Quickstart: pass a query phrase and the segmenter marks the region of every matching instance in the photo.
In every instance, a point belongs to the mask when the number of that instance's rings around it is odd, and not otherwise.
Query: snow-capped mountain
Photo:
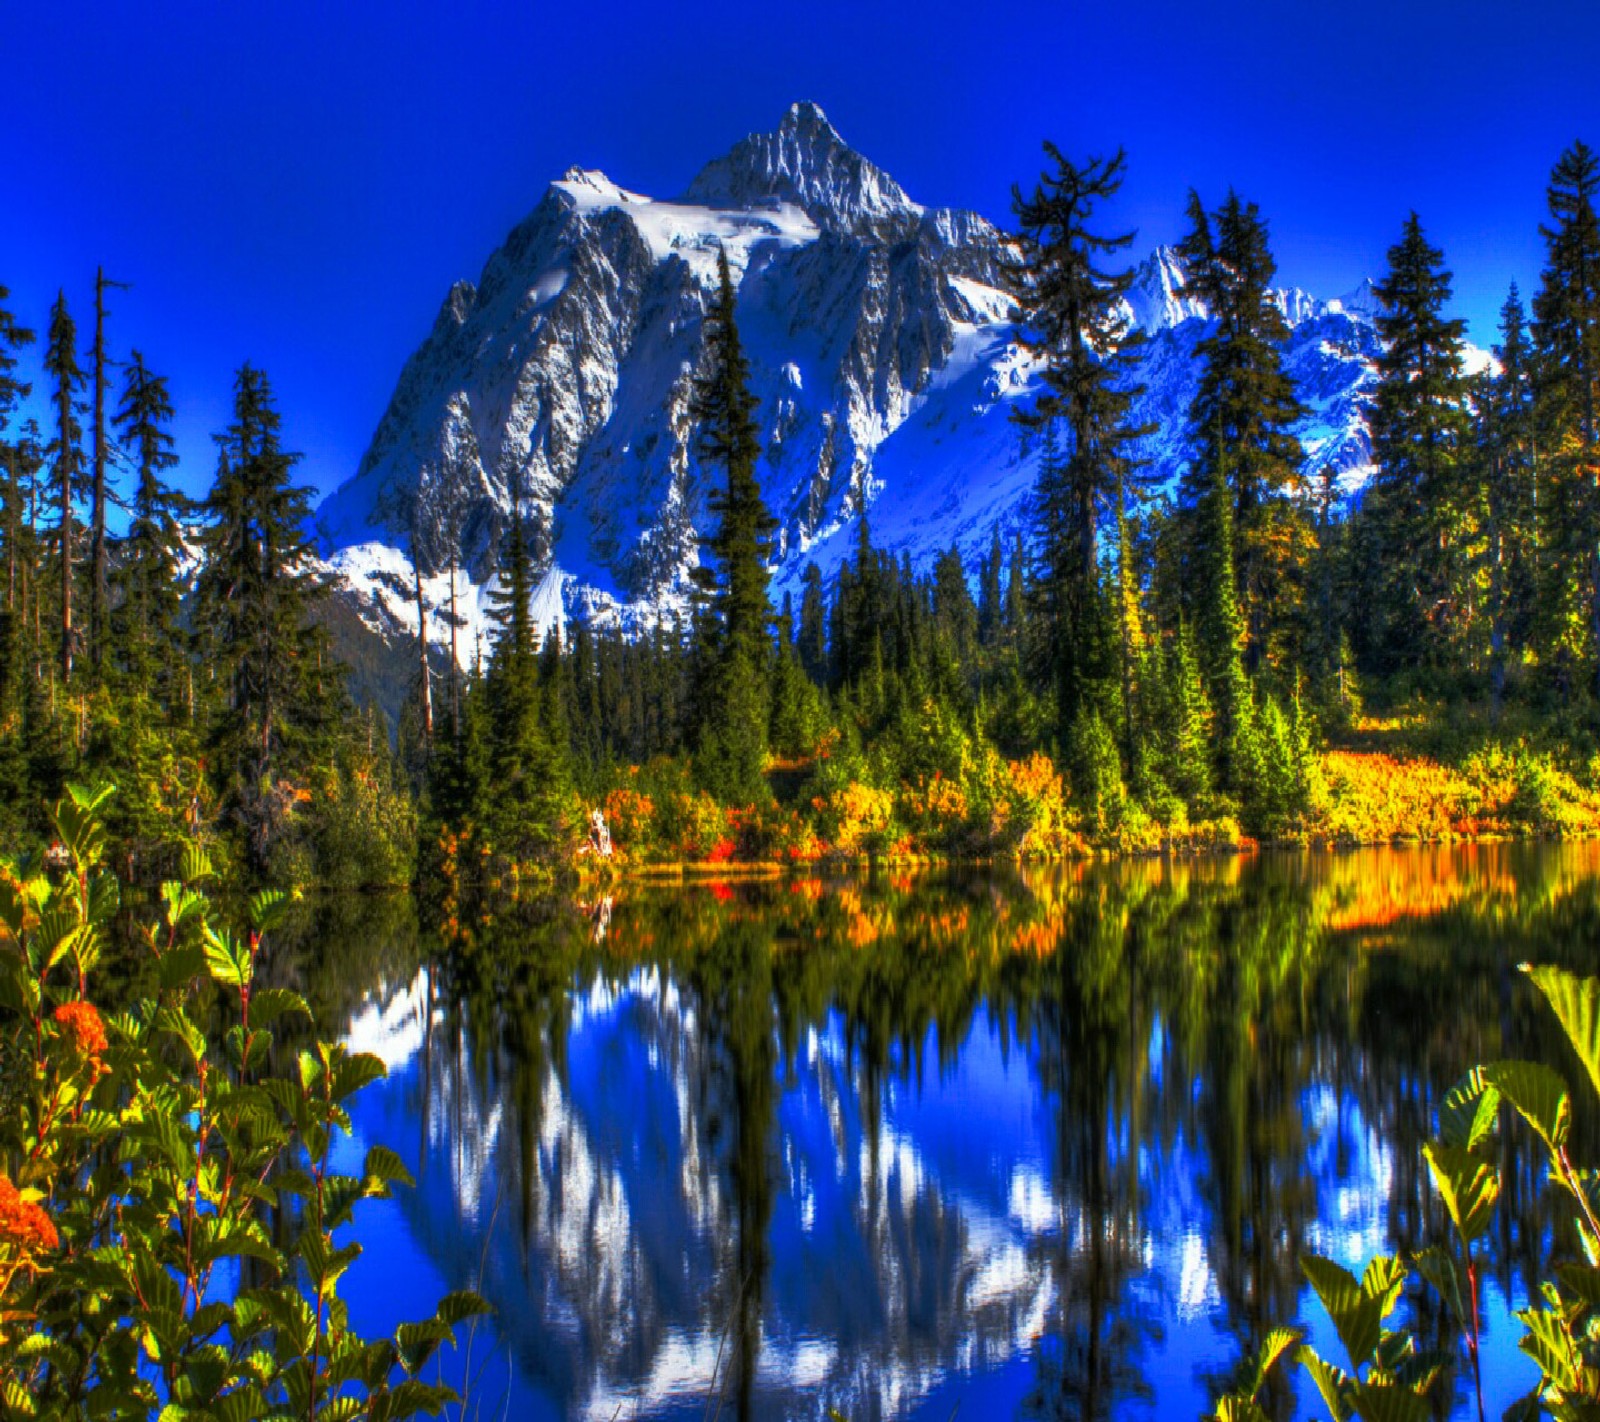
[[[738,323],[751,363],[763,448],[759,476],[779,524],[776,589],[795,588],[808,560],[828,571],[847,551],[865,497],[875,541],[922,564],[954,542],[974,567],[997,523],[1007,536],[1022,523],[1037,460],[1010,414],[1037,390],[1033,367],[1014,341],[1011,303],[999,285],[1003,235],[977,213],[918,205],[892,178],[846,145],[816,105],[798,103],[772,133],[750,135],[703,169],[680,198],[662,201],[623,189],[598,172],[569,169],[488,260],[476,285],[460,281],[449,291],[431,331],[409,360],[357,474],[325,500],[317,519],[324,548],[365,622],[385,634],[416,630],[410,559],[420,562],[429,609],[445,609],[450,546],[460,549],[460,655],[471,656],[496,544],[518,490],[547,568],[538,601],[544,627],[575,613],[638,624],[683,608],[715,473],[700,467],[689,401],[721,248],[738,286]],[[1291,331],[1286,360],[1309,412],[1302,434],[1310,473],[1332,464],[1348,488],[1364,479],[1370,455],[1361,411],[1379,350],[1370,284],[1325,302],[1295,289],[1278,294]],[[1183,274],[1173,251],[1159,248],[1140,265],[1126,316],[1147,335],[1137,376],[1145,388],[1135,415],[1157,427],[1143,448],[1153,483],[1170,485],[1182,467],[1205,310],[1181,293]],[[446,618],[430,617],[430,636],[447,640]]]

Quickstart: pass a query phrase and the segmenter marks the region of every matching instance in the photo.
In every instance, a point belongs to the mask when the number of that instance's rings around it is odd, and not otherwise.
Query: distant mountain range
[[[738,284],[738,324],[751,361],[763,450],[759,472],[768,504],[780,521],[775,588],[793,589],[810,560],[829,572],[849,550],[864,491],[875,542],[924,565],[954,543],[974,569],[997,524],[1006,536],[1022,525],[1037,463],[1009,414],[1037,391],[1037,373],[1014,341],[1013,310],[998,278],[1004,235],[976,213],[916,204],[892,178],[846,144],[815,104],[795,103],[773,133],[751,134],[704,168],[681,197],[663,201],[624,190],[596,171],[569,169],[488,260],[477,282],[452,286],[427,337],[408,360],[357,474],[324,500],[317,517],[321,546],[349,607],[385,640],[416,632],[412,559],[420,563],[429,608],[445,612],[450,546],[460,551],[460,653],[470,659],[481,631],[495,548],[518,488],[546,555],[535,615],[545,629],[575,615],[634,627],[684,609],[716,472],[700,466],[689,396],[721,248]],[[1309,412],[1300,433],[1310,474],[1332,464],[1347,492],[1362,485],[1371,465],[1364,411],[1380,349],[1370,281],[1339,299],[1321,300],[1295,288],[1276,293],[1291,331],[1284,361]],[[1138,266],[1127,315],[1148,337],[1139,360],[1137,420],[1156,426],[1141,451],[1153,483],[1171,485],[1183,466],[1205,309],[1179,294],[1183,273],[1173,250],[1159,247]],[[448,642],[447,619],[430,612],[430,638]]]

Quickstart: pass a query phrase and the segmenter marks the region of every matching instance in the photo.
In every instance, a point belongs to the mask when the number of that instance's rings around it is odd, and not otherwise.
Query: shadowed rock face
[[[726,251],[738,286],[738,315],[759,403],[764,495],[780,522],[776,588],[794,588],[809,560],[831,569],[845,552],[863,497],[872,502],[875,539],[923,564],[953,543],[974,562],[997,523],[1007,536],[1022,524],[1034,469],[1009,416],[1034,390],[1034,370],[1016,346],[998,270],[1004,237],[977,213],[921,207],[888,175],[848,146],[815,104],[798,103],[771,133],[751,134],[701,171],[682,198],[663,202],[623,190],[599,173],[574,168],[553,184],[471,283],[452,286],[429,335],[408,361],[357,474],[325,501],[318,518],[324,551],[396,549],[436,574],[455,551],[475,588],[491,576],[497,542],[518,496],[562,612],[646,622],[685,608],[713,473],[700,468],[689,402],[720,250]],[[1362,411],[1377,348],[1370,301],[1323,302],[1294,290],[1281,295],[1293,331],[1286,359],[1312,412],[1304,432],[1310,473],[1330,463],[1358,483],[1369,459]],[[1147,333],[1136,422],[1157,425],[1143,449],[1155,483],[1174,480],[1186,456],[1186,420],[1204,311],[1181,294],[1182,268],[1165,248],[1142,263],[1126,315]],[[379,589],[354,588],[359,607],[396,622]],[[334,563],[354,587],[362,557]]]

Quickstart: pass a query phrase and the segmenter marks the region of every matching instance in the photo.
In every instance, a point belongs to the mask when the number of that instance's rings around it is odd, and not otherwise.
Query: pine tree
[[[1464,633],[1463,561],[1460,555],[1468,540],[1468,510],[1460,459],[1469,437],[1462,372],[1463,321],[1442,314],[1451,296],[1451,273],[1443,268],[1443,253],[1427,242],[1417,214],[1410,214],[1400,241],[1388,253],[1389,270],[1375,289],[1383,308],[1376,322],[1384,344],[1371,419],[1376,474],[1367,499],[1377,532],[1379,581],[1373,601],[1381,620],[1375,647],[1380,665],[1392,670],[1425,659],[1439,669]]]
[[[1546,243],[1546,263],[1533,305],[1533,329],[1537,355],[1537,423],[1539,442],[1549,455],[1552,559],[1545,570],[1546,657],[1557,664],[1566,653],[1562,614],[1573,601],[1585,601],[1596,688],[1600,695],[1600,218],[1595,210],[1600,191],[1600,158],[1580,140],[1563,153],[1553,169],[1547,191],[1550,222],[1539,229]]]
[[[213,764],[225,805],[244,833],[249,863],[259,873],[288,830],[296,797],[307,792],[295,779],[343,715],[347,673],[327,655],[321,631],[310,619],[324,586],[314,572],[304,531],[309,522],[309,490],[291,483],[299,456],[282,449],[281,422],[266,375],[246,363],[235,377],[234,421],[215,438],[219,451],[218,473],[204,506],[207,517],[196,609],[205,659],[219,670],[223,697],[211,729]]]
[[[1028,196],[1013,188],[1013,206],[1020,226],[1019,255],[1005,266],[1006,279],[1023,313],[1020,343],[1041,361],[1045,392],[1023,419],[1032,429],[1050,431],[1035,493],[1039,657],[1056,695],[1056,741],[1063,750],[1083,710],[1106,692],[1108,672],[1097,560],[1097,534],[1101,517],[1124,509],[1132,461],[1127,447],[1139,432],[1129,425],[1129,410],[1137,391],[1127,379],[1135,338],[1120,315],[1132,273],[1106,273],[1100,262],[1131,244],[1134,233],[1106,235],[1092,226],[1099,207],[1116,195],[1123,178],[1124,154],[1076,165],[1048,142],[1045,151],[1054,165]]]
[[[92,475],[90,487],[90,574],[89,650],[97,677],[101,668],[108,628],[109,596],[106,510],[109,494],[107,483],[108,450],[106,401],[109,358],[105,341],[105,293],[108,287],[117,287],[123,284],[107,280],[101,267],[96,273],[95,292],[95,328],[91,354],[92,403]]]
[[[1495,349],[1498,373],[1484,372],[1475,382],[1477,501],[1485,532],[1483,559],[1487,572],[1491,690],[1496,710],[1504,700],[1508,659],[1526,642],[1533,612],[1538,506],[1534,457],[1531,357],[1523,307],[1515,283],[1501,309],[1500,342]]]
[[[749,391],[749,364],[743,352],[735,318],[735,294],[725,251],[719,254],[718,291],[707,319],[703,372],[695,382],[692,412],[700,425],[699,458],[721,471],[725,481],[708,500],[717,527],[701,544],[711,563],[696,569],[696,584],[705,603],[700,632],[702,676],[697,712],[696,769],[704,785],[728,801],[744,804],[766,797],[764,774],[770,706],[772,610],[768,594],[770,538],[778,526],[766,508],[755,472],[760,449],[754,415],[756,401]]]
[[[513,493],[511,523],[501,541],[497,585],[491,596],[490,617],[496,627],[492,656],[482,689],[486,729],[487,803],[479,807],[477,817],[488,825],[495,848],[515,860],[522,860],[548,846],[555,837],[541,812],[538,768],[548,757],[541,712],[537,634],[531,613],[535,578],[531,548],[527,538],[519,486]]]
[[[58,571],[60,596],[59,655],[63,681],[71,679],[76,648],[76,633],[73,621],[73,591],[75,578],[74,535],[76,486],[82,462],[81,445],[82,430],[78,417],[78,393],[85,381],[76,352],[76,328],[65,303],[64,292],[59,292],[52,309],[44,367],[51,380],[56,433],[46,453],[53,462],[58,514]]]
[[[132,457],[137,473],[129,527],[116,578],[119,599],[112,626],[118,661],[134,697],[155,702],[171,715],[179,703],[183,640],[178,557],[181,544],[180,519],[187,510],[187,501],[161,478],[178,464],[169,427],[175,415],[165,378],[150,372],[139,350],[132,351],[121,399],[113,421],[121,441]]]
[[[814,563],[808,563],[802,578],[802,593],[797,644],[800,661],[808,677],[819,686],[826,685],[828,671],[827,620],[822,574],[820,568]]]
[[[1183,481],[1184,503],[1191,509],[1210,494],[1216,471],[1225,468],[1230,498],[1236,595],[1244,625],[1246,669],[1256,672],[1272,652],[1285,661],[1297,650],[1276,644],[1296,621],[1298,554],[1309,540],[1301,507],[1303,451],[1293,430],[1304,413],[1280,360],[1289,329],[1271,291],[1276,265],[1269,248],[1267,226],[1254,203],[1244,203],[1231,190],[1222,206],[1209,217],[1195,192],[1189,197],[1190,230],[1178,248],[1186,275],[1183,292],[1204,302],[1212,324],[1196,349],[1202,372],[1189,415],[1196,452]],[[1201,552],[1198,559],[1215,563],[1214,553]]]
[[[987,650],[992,651],[997,648],[1001,639],[1004,611],[1002,580],[1004,559],[1000,528],[997,522],[992,529],[990,549],[980,565],[978,609],[978,635],[981,645]]]
[[[32,387],[16,375],[17,358],[15,352],[34,341],[36,333],[22,325],[6,305],[10,298],[9,289],[0,284],[0,434],[4,433],[12,413],[18,403],[30,393]]]

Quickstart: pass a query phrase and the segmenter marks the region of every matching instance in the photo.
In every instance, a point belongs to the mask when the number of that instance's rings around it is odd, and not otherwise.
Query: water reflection
[[[1135,865],[623,891],[600,905],[556,905],[472,923],[425,954],[410,930],[312,927],[277,963],[393,1071],[358,1107],[357,1134],[403,1147],[419,1183],[380,1223],[379,1242],[352,1274],[357,1315],[371,1327],[424,1309],[431,1290],[472,1283],[496,1303],[498,1338],[479,1389],[488,1416],[509,1384],[510,1416],[819,1416],[830,1403],[855,1419],[920,1416],[1067,1418],[1198,1415],[1268,1327],[1307,1312],[1295,1253],[1311,1247],[1350,1262],[1437,1235],[1443,1223],[1418,1154],[1440,1094],[1471,1061],[1539,1052],[1544,1020],[1514,966],[1526,957],[1597,971],[1600,847],[1500,847]],[[1560,1231],[1532,1211],[1539,1185],[1530,1160],[1509,1182],[1498,1239],[1486,1389],[1496,1409],[1526,1388],[1504,1314]],[[1584,1147],[1600,1138],[1592,1109],[1578,1120]]]

